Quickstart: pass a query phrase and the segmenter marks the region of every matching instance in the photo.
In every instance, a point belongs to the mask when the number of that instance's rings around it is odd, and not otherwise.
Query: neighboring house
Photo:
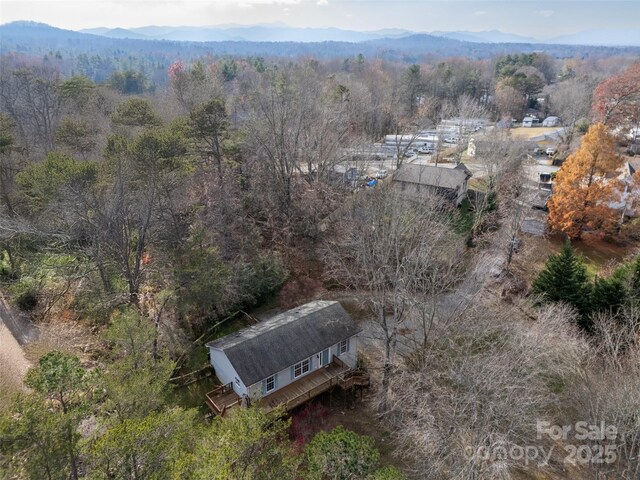
[[[329,173],[329,178],[337,182],[351,184],[357,181],[359,177],[359,172],[357,168],[338,164],[339,165],[334,165]]]
[[[496,124],[496,128],[500,129],[507,130],[516,126],[517,124],[517,120],[515,119],[500,119]]]
[[[530,128],[534,126],[538,126],[539,124],[539,120],[534,117],[528,116],[523,119],[522,123],[522,127]]]
[[[618,186],[619,196],[617,200],[609,202],[609,207],[613,208],[621,212],[621,217],[632,218],[640,217],[640,172],[640,161],[634,159],[624,163],[623,167],[619,170],[620,174],[609,181],[618,181]]]
[[[336,386],[344,388],[368,384],[368,378],[354,376],[356,361],[357,336],[360,330],[339,302],[331,301],[315,301],[274,316],[270,319],[208,343],[211,364],[222,386],[207,395],[207,403],[215,414],[223,415],[229,407],[253,401],[269,411],[282,403],[289,409],[301,404],[313,397]]]
[[[466,196],[468,185],[468,181],[472,174],[462,162],[455,167],[413,164],[403,164],[396,173],[394,177],[394,186],[401,193],[416,198],[422,197],[432,193],[436,193],[443,196],[459,205]]]
[[[538,189],[533,191],[530,201],[532,208],[546,211],[547,209],[548,202],[552,194],[551,190],[542,189]]]
[[[559,125],[559,118],[556,116],[549,116],[543,120],[542,125],[544,127],[555,127]]]
[[[552,191],[553,187],[553,176],[551,173],[545,172],[540,172],[539,175],[538,189]]]

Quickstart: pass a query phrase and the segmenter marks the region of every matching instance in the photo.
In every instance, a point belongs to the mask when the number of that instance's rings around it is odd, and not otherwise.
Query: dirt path
[[[9,401],[12,394],[24,389],[23,378],[31,364],[25,357],[22,346],[38,337],[36,330],[27,317],[16,313],[0,293],[0,412]]]
[[[20,384],[27,370],[31,365],[25,357],[23,350],[4,323],[0,322],[0,382],[4,381],[8,381],[15,384]]]
[[[18,311],[8,303],[0,291],[0,324],[4,324],[19,345],[23,346],[37,339],[37,330],[27,315]]]

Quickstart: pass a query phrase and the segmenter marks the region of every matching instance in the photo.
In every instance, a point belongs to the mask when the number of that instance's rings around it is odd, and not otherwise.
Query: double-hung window
[[[348,339],[345,339],[338,344],[338,355],[340,355],[345,354],[348,350]]]
[[[274,390],[276,386],[275,375],[268,377],[265,381],[265,392],[270,392]]]
[[[293,366],[293,378],[297,378],[309,372],[310,370],[310,359],[306,359]]]

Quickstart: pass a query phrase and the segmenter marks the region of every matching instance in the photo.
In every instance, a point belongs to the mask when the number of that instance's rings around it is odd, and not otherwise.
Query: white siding
[[[235,392],[241,396],[247,393],[247,388],[239,377],[236,371],[223,351],[218,349],[210,348],[210,361],[215,371],[216,375],[223,385],[231,383]]]
[[[269,392],[269,394],[274,392],[296,381],[321,367],[320,364],[320,357],[323,352],[319,352],[311,356],[311,368],[308,373],[292,380],[291,370],[291,366],[277,373],[277,384],[276,389]],[[330,346],[330,357],[330,363],[334,355],[338,357],[353,369],[356,365],[357,359],[357,336],[354,336],[349,339],[348,347],[348,351],[338,356],[338,344]],[[262,381],[249,386],[247,390],[250,397],[256,399],[263,396],[263,392]]]
[[[274,392],[292,383],[319,368],[319,360],[315,354],[311,357],[311,367],[308,373],[298,377],[294,381],[291,377],[291,366],[278,372],[277,373],[277,385],[276,389],[269,392],[269,394]],[[262,385],[262,381],[260,381],[248,387],[249,396],[253,398],[259,398],[263,396]]]
[[[356,367],[357,359],[357,336],[354,336],[349,339],[348,348],[347,352],[341,355],[338,355],[338,345],[332,346],[332,353],[340,358],[344,362],[351,367],[354,368]]]

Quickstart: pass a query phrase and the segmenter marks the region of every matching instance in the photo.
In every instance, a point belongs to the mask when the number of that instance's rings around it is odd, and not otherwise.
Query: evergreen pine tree
[[[547,301],[562,301],[574,306],[581,315],[579,323],[585,330],[589,330],[590,324],[589,316],[590,304],[590,292],[591,288],[584,263],[571,246],[568,239],[558,254],[549,256],[544,269],[535,279],[532,286],[535,294],[542,295]]]
[[[629,290],[628,295],[633,299],[640,302],[640,255],[632,264],[629,281]]]
[[[609,282],[617,282],[620,286],[613,286],[615,291],[610,293],[611,298],[615,298],[616,291],[622,290],[621,296],[623,297],[618,304],[622,305],[626,305],[630,307],[636,307],[640,306],[640,256],[630,262],[625,263],[617,267],[608,279]],[[596,299],[594,294],[593,298]]]
[[[606,313],[617,314],[626,302],[627,294],[623,281],[613,275],[610,279],[596,278],[591,294],[591,311],[596,312],[601,311]]]

